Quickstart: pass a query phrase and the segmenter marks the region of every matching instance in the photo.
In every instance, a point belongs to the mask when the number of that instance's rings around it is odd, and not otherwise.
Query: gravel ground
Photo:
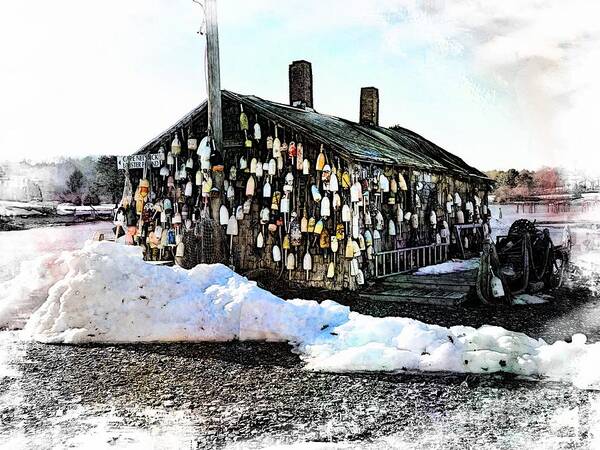
[[[85,447],[91,438],[99,447],[122,448],[142,443],[159,448],[262,448],[268,445],[312,442],[315,448],[592,448],[600,446],[600,393],[580,390],[565,384],[519,380],[507,375],[391,374],[339,374],[306,372],[299,359],[286,344],[250,343],[93,346],[52,346],[20,341],[17,332],[1,332],[0,354],[12,355],[4,365],[0,356],[0,442],[6,442],[9,448],[52,448]],[[460,323],[475,326],[488,323],[521,330],[551,341],[568,337],[575,330],[590,333],[590,340],[598,340],[599,301],[582,289],[572,291],[563,288],[552,304],[503,308],[472,306],[445,308],[421,305],[370,303],[344,298],[355,310],[374,315],[403,315],[447,326]]]
[[[119,447],[142,440],[144,436],[164,439],[175,448],[258,448],[275,443],[309,442],[350,444],[354,447],[393,448],[409,443],[415,448],[534,448],[543,441],[544,448],[577,448],[589,445],[600,422],[597,393],[581,391],[564,384],[521,381],[501,375],[480,376],[396,374],[332,374],[307,372],[286,345],[253,343],[109,346],[51,346],[30,343],[19,344],[22,355],[16,366],[21,373],[19,378],[4,377],[0,388],[18,400],[2,407],[1,414],[5,442],[22,444],[24,448],[69,447],[86,435],[98,442]],[[101,434],[98,429],[99,418],[108,416],[108,426]]]

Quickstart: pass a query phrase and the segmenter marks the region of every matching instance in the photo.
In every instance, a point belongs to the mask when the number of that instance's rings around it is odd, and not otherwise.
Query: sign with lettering
[[[143,169],[146,163],[147,155],[131,155],[127,156],[117,156],[117,165],[119,170],[123,170],[127,168],[132,169]],[[161,162],[158,154],[150,154],[150,159],[151,167],[156,168],[161,167]]]

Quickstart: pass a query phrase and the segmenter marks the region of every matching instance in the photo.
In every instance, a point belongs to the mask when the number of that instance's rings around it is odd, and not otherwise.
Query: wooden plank
[[[402,302],[424,304],[430,304],[444,306],[454,306],[459,305],[467,301],[467,293],[460,297],[447,298],[430,296],[430,297],[415,296],[413,297],[393,296],[377,294],[369,294],[363,293],[358,295],[365,300],[391,302]]]
[[[424,275],[420,276],[407,273],[405,274],[399,274],[388,277],[381,282],[393,283],[394,282],[410,282],[426,284],[452,284],[472,281],[476,280],[477,274],[477,270],[472,271],[466,271],[460,274],[462,275],[454,274],[430,275]]]
[[[413,298],[417,297],[430,298],[461,298],[468,294],[464,292],[449,291],[434,289],[413,288],[411,289],[388,289],[375,293],[380,296],[397,297],[406,297]],[[365,291],[364,295],[371,295],[373,294]]]
[[[399,282],[397,283],[386,283],[382,284],[376,288],[377,292],[381,292],[392,289],[415,289],[413,288],[432,286],[425,284],[419,284],[408,282]],[[450,284],[446,285],[434,285],[445,291],[460,292],[470,292],[475,286],[475,284]]]

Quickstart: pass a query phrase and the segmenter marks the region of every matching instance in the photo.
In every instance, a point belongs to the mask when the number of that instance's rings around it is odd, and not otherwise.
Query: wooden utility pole
[[[220,73],[219,46],[217,15],[217,0],[205,0],[206,28],[207,54],[208,95],[208,119],[216,147],[223,155],[222,107],[221,102]]]

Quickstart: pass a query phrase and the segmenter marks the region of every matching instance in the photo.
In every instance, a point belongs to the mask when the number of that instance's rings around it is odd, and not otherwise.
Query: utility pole
[[[208,119],[216,148],[223,154],[222,109],[221,102],[220,73],[219,46],[217,14],[217,0],[205,0],[206,28],[207,56],[208,94]]]

